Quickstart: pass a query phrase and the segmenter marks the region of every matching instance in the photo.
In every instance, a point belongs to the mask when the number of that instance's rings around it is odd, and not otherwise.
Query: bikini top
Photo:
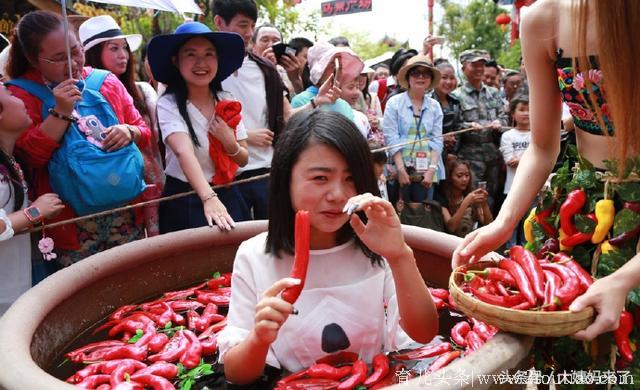
[[[556,66],[558,77],[559,87],[562,94],[562,99],[568,107],[573,118],[575,126],[589,133],[596,135],[604,135],[604,131],[601,127],[596,115],[596,108],[590,103],[591,99],[600,109],[601,115],[609,135],[614,135],[614,128],[606,100],[606,92],[603,85],[603,77],[595,56],[590,56],[591,68],[588,72],[579,72],[579,65],[576,73],[573,68],[572,58],[562,57],[563,50],[559,49],[557,55],[556,62]],[[591,82],[594,96],[589,99],[589,90],[585,81],[587,78]]]

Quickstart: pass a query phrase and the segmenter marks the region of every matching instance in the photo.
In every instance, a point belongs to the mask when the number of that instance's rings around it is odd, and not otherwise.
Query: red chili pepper
[[[502,259],[499,263],[499,267],[508,271],[512,275],[515,280],[519,290],[524,296],[528,302],[535,306],[537,302],[536,295],[526,274],[523,268],[516,262],[512,260],[506,259]]]
[[[109,316],[109,320],[119,320],[123,318],[128,314],[133,311],[139,306],[137,305],[124,305],[119,308],[115,311]]]
[[[202,332],[209,327],[212,323],[216,323],[221,321],[225,319],[225,316],[217,314],[218,310],[217,306],[211,303],[209,303],[202,314],[196,324],[195,330],[199,332]]]
[[[92,375],[85,378],[80,382],[75,384],[75,387],[87,389],[94,389],[98,386],[102,384],[108,384],[110,381],[110,375],[100,374],[98,375]]]
[[[391,357],[395,360],[417,360],[435,356],[440,355],[444,353],[452,350],[452,345],[448,342],[444,342],[442,343],[434,344],[430,344],[408,352],[400,354],[396,354]]]
[[[111,386],[115,386],[119,383],[125,381],[125,375],[130,375],[138,370],[148,367],[144,363],[131,360],[126,361],[128,362],[120,362],[114,369],[111,373],[110,384]]]
[[[450,295],[447,301],[449,307],[454,310],[458,310],[458,308],[454,300],[451,295]]]
[[[76,349],[65,354],[65,357],[71,360],[74,355],[84,354],[94,350],[101,349],[106,347],[110,347],[126,345],[126,343],[119,340],[106,340],[104,341],[96,342],[88,344],[82,347]]]
[[[374,390],[383,389],[397,383],[398,378],[400,372],[404,372],[409,377],[413,376],[412,375],[411,371],[407,371],[405,365],[401,363],[396,363],[390,370],[388,374],[377,383],[370,388],[370,390]]]
[[[473,331],[485,341],[485,342],[492,338],[496,334],[497,334],[499,330],[497,327],[490,325],[475,318],[471,317],[470,318],[473,324]]]
[[[196,310],[205,307],[205,305],[197,301],[191,300],[178,300],[172,301],[167,302],[172,309],[176,312],[182,312],[190,310]]]
[[[169,337],[164,333],[157,333],[148,341],[147,345],[149,352],[156,353],[160,352],[164,346],[168,343],[169,339]]]
[[[633,323],[634,323],[632,315],[627,311],[622,311],[620,318],[619,326],[614,332],[614,336],[618,350],[623,360],[630,363],[633,361],[633,352],[631,347],[631,343],[629,339],[629,335],[633,329]]]
[[[502,269],[494,267],[488,267],[481,271],[468,271],[467,274],[470,274],[480,276],[486,279],[502,282],[511,287],[516,287],[516,283],[510,273]]]
[[[353,352],[347,351],[342,351],[335,354],[325,356],[316,360],[316,363],[323,363],[328,364],[334,366],[341,364],[352,363],[358,360],[359,356],[358,354]]]
[[[536,306],[527,301],[525,301],[517,305],[510,307],[510,309],[517,310],[528,310]]]
[[[556,302],[562,310],[566,309],[580,293],[580,286],[578,277],[575,273],[565,266],[557,263],[551,263],[547,264],[542,264],[543,269],[551,271],[557,274],[562,280],[562,286],[559,287],[556,292],[556,297],[560,302]]]
[[[187,329],[194,330],[195,330],[200,318],[199,314],[194,310],[189,310],[187,313]]]
[[[545,289],[545,296],[542,311],[553,311],[557,310],[556,296],[557,290],[562,284],[561,278],[553,272],[548,270],[544,270],[546,280]]]
[[[226,288],[220,288],[216,290],[210,291],[196,291],[196,300],[201,303],[206,304],[212,303],[218,306],[224,307],[228,306],[230,301],[231,291],[229,288],[225,287]]]
[[[486,291],[493,295],[499,296],[503,296],[502,295],[498,289],[497,285],[496,283],[498,282],[491,280],[487,280],[485,284]]]
[[[126,381],[124,381],[119,383],[115,386],[111,386],[106,384],[104,384],[96,388],[96,390],[144,390],[144,385],[141,384],[136,382]]]
[[[216,353],[217,349],[217,339],[215,335],[209,337],[204,339],[200,339],[200,341],[202,348],[202,356],[208,356],[213,355]]]
[[[467,346],[467,350],[471,352],[476,351],[481,348],[483,344],[484,346],[485,341],[474,331],[472,330],[467,333],[465,339]]]
[[[470,287],[473,295],[480,300],[487,303],[498,306],[505,307],[511,307],[520,303],[527,298],[523,294],[519,294],[507,296],[497,295],[491,294],[482,289],[483,287],[478,288],[472,284]]]
[[[437,297],[441,299],[446,301],[449,297],[449,291],[445,289],[439,288],[433,288],[429,287],[428,289],[432,296]]]
[[[119,359],[132,359],[140,361],[144,361],[147,356],[147,347],[145,346],[126,345],[122,346],[110,347],[94,351],[89,354],[82,356],[81,360],[77,360],[69,359],[75,362],[90,361],[112,360]]]
[[[365,386],[370,387],[382,380],[390,371],[390,365],[389,358],[384,354],[379,354],[373,357],[372,363],[373,367],[373,372],[370,376],[365,379],[364,384]]]
[[[439,310],[445,308],[447,305],[447,303],[443,300],[435,296],[432,296],[432,300],[437,310]]]
[[[160,376],[148,374],[144,374],[142,375],[137,375],[135,381],[137,382],[153,388],[155,390],[176,390],[172,383],[168,380]]]
[[[559,251],[553,258],[552,262],[563,264],[574,272],[577,276],[581,286],[583,292],[587,290],[592,283],[593,285],[593,279],[591,275],[579,264],[571,257]]]
[[[346,379],[339,384],[337,388],[339,390],[350,390],[363,383],[367,377],[368,367],[364,361],[360,359],[353,363],[352,370],[352,374]]]
[[[164,347],[160,353],[148,357],[148,360],[152,362],[161,361],[171,362],[176,361],[182,356],[187,349],[189,345],[189,341],[184,335],[183,331],[177,331],[174,335],[170,340]]]
[[[434,372],[446,366],[461,355],[461,351],[457,350],[458,351],[454,351],[448,352],[442,355],[435,360],[430,366],[427,371],[429,373]]]
[[[169,304],[165,302],[162,302],[150,308],[149,311],[150,312],[157,315],[157,319],[156,321],[159,326],[163,327],[174,319],[175,315],[174,311],[171,308]]]
[[[207,286],[207,282],[203,282],[203,283],[186,289],[174,291],[167,292],[163,294],[159,301],[180,300],[184,300],[192,296],[199,290]]]
[[[159,376],[163,377],[167,379],[171,379],[175,378],[178,374],[178,367],[173,364],[165,362],[157,362],[149,366],[141,369],[132,374],[131,377],[132,380],[136,380],[136,376],[148,374]]]
[[[470,324],[465,321],[460,321],[453,326],[451,330],[451,337],[454,342],[462,347],[466,347],[467,345],[465,338],[467,334],[471,329]]]
[[[301,379],[295,380],[275,388],[277,390],[329,390],[336,389],[340,382],[331,379],[321,378],[310,378],[306,379]]]
[[[636,201],[625,201],[623,205],[623,208],[628,209],[637,213],[640,213],[640,202]]]
[[[350,374],[352,370],[350,366],[345,366],[338,368],[332,366],[327,364],[321,363],[317,363],[312,365],[308,368],[306,373],[309,377],[314,378],[323,378],[328,379],[339,380],[345,377]]]
[[[145,328],[145,323],[139,321],[127,319],[123,319],[107,333],[109,337],[115,337],[120,334],[126,332],[131,334],[135,334],[137,330],[141,330]]]
[[[559,211],[560,219],[560,226],[562,230],[567,236],[571,236],[578,232],[574,224],[573,219],[574,215],[580,212],[587,201],[587,197],[585,191],[581,189],[576,189],[569,193],[561,206]]]
[[[198,336],[201,340],[205,338],[209,337],[214,334],[217,333],[226,327],[227,323],[226,317],[224,320],[212,325]]]
[[[514,246],[510,248],[510,255],[513,260],[522,266],[530,282],[535,294],[538,299],[544,299],[544,277],[541,266],[534,254],[521,246]]]
[[[512,295],[501,282],[495,282],[497,288],[500,295],[505,296],[510,296]]]
[[[186,338],[188,340],[189,344],[185,352],[181,356],[179,361],[185,368],[190,369],[197,367],[200,363],[202,355],[202,347],[200,342],[198,338],[192,331],[188,330],[183,330],[183,334]]]
[[[286,384],[295,380],[300,379],[306,376],[307,372],[307,370],[305,369],[298,372],[294,373],[293,373],[285,377],[280,379],[277,383],[277,384],[276,388],[280,388],[284,389]]]
[[[616,247],[620,246],[636,237],[640,234],[640,225],[637,226],[637,227],[627,232],[621,233],[615,237],[614,237],[609,240],[609,244],[610,244]]]
[[[558,236],[558,232],[547,220],[555,209],[555,204],[552,204],[550,207],[542,211],[536,215],[536,222],[542,227],[545,232],[549,237],[554,238]]]
[[[85,378],[89,376],[98,374],[101,372],[101,368],[104,362],[99,362],[101,363],[96,363],[88,365],[85,367],[79,370],[75,373],[66,379],[66,382],[73,384],[82,382]]]
[[[232,274],[230,273],[224,273],[219,276],[220,277],[214,278],[212,279],[207,282],[209,289],[214,290],[220,287],[230,287],[231,285]]]
[[[134,345],[139,346],[143,346],[148,344],[157,333],[156,328],[154,324],[149,323],[149,324],[144,325],[143,331],[143,335],[136,341]]]
[[[284,290],[281,295],[284,300],[292,304],[297,300],[303,289],[306,277],[309,260],[310,236],[310,219],[309,212],[304,210],[300,210],[296,213],[294,238],[295,244],[295,250],[294,261],[290,277],[302,280],[300,284]]]

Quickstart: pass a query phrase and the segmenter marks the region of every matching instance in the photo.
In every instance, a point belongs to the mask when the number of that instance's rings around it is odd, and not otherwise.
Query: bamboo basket
[[[555,311],[551,312],[519,310],[501,307],[483,302],[463,292],[460,286],[463,282],[464,276],[459,267],[451,274],[449,282],[449,290],[452,298],[460,311],[465,314],[495,326],[504,331],[540,337],[557,337],[570,335],[589,326],[594,321],[594,309],[590,307],[575,313],[568,311]],[[463,266],[468,270],[481,270],[489,266],[495,266],[495,263],[484,261]]]

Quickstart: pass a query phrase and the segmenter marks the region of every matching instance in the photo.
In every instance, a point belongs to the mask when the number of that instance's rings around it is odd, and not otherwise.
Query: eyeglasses
[[[431,71],[427,70],[418,70],[414,69],[409,72],[409,76],[417,78],[428,78],[432,77],[432,75]]]
[[[68,63],[68,60],[66,56],[63,58],[55,59],[51,59],[43,57],[38,56],[38,58],[44,61],[45,63],[58,66],[63,65]],[[71,51],[71,58],[76,59],[84,57],[84,50],[80,47],[74,47]]]

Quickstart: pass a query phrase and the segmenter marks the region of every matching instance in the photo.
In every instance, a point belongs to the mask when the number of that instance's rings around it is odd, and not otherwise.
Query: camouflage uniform
[[[499,194],[498,179],[501,161],[501,155],[497,144],[500,132],[492,129],[483,129],[478,131],[470,131],[459,135],[459,142],[458,157],[470,162],[476,181],[487,181],[487,190],[490,196],[489,203],[493,208],[495,197]],[[462,128],[470,128],[473,121],[483,125],[488,124],[495,120],[499,120],[502,126],[507,126],[508,117],[503,108],[503,103],[498,89],[482,84],[481,90],[477,90],[466,79],[451,95],[460,101],[463,121]],[[460,55],[461,62],[472,61],[480,60],[483,55],[479,50],[467,50]]]

